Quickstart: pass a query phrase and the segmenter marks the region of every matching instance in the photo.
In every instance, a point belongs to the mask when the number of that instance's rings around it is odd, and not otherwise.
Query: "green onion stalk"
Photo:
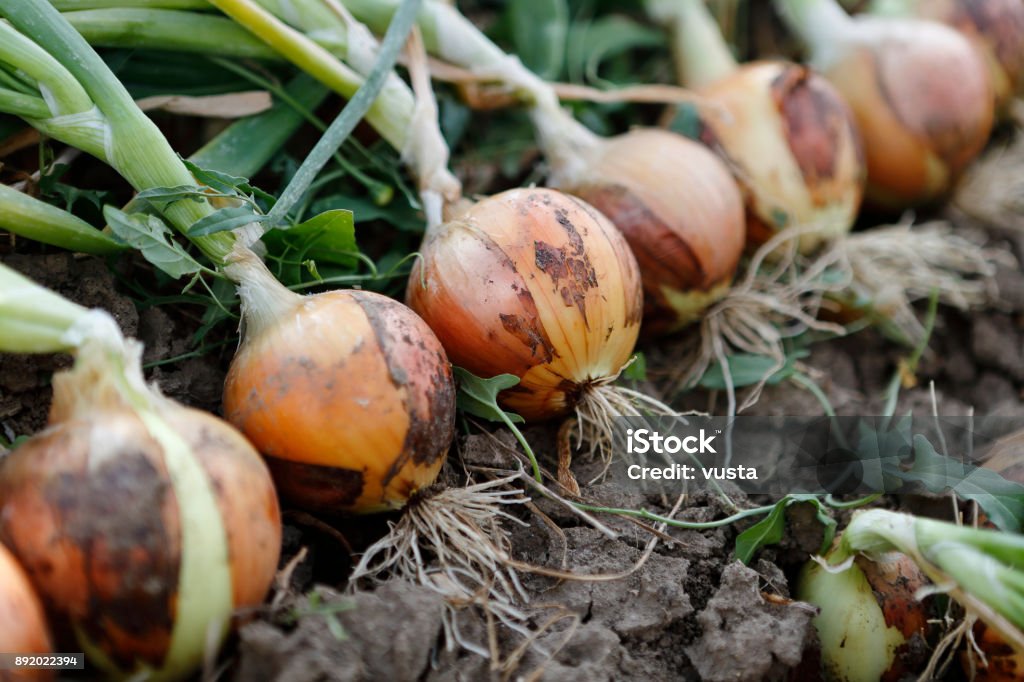
[[[0,183],[0,228],[16,235],[73,251],[97,255],[106,255],[121,251],[126,247],[108,235],[68,212],[39,200]]]
[[[979,617],[995,630],[1017,651],[1024,651],[1024,536],[1014,533],[975,528],[879,509],[871,509],[856,514],[822,567],[834,573],[848,569],[855,557],[877,558],[888,552],[899,552],[910,558],[935,586],[936,590],[946,593],[964,607],[966,611]]]
[[[19,70],[38,84],[37,98],[46,103],[46,112],[38,108],[27,115],[23,107],[9,106],[11,97],[0,94],[0,110],[19,115],[45,135],[79,148],[108,163],[140,191],[148,188],[193,185],[194,179],[156,126],[136,105],[127,91],[95,51],[49,3],[26,3],[21,0],[0,0],[0,12],[8,21],[0,24],[0,62]],[[163,211],[165,218],[183,233],[195,222],[214,212],[207,200],[185,200],[168,204]],[[195,238],[194,242],[214,263],[221,264],[233,246],[234,235],[224,232]],[[8,88],[0,88],[0,92],[13,92]]]
[[[270,476],[255,450],[235,431],[215,417],[176,404],[145,383],[141,367],[142,344],[125,338],[108,312],[80,307],[0,264],[0,352],[73,352],[74,367],[53,376],[54,398],[47,429],[22,443],[0,463],[0,541],[17,557],[52,612],[73,633],[92,664],[112,678],[137,676],[155,680],[183,679],[194,673],[223,644],[236,609],[258,605],[263,599],[275,574],[280,542],[280,517]],[[124,603],[132,603],[131,622],[123,621]],[[94,559],[84,571],[82,556]]]

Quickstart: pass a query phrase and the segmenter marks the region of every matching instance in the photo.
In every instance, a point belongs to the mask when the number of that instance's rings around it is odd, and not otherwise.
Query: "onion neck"
[[[549,167],[549,182],[553,187],[568,186],[577,183],[583,179],[599,152],[604,140],[572,117],[570,113],[561,107],[556,97],[552,103],[549,99],[538,100],[530,110],[530,115],[538,138],[538,142],[547,159]]]
[[[855,23],[835,0],[775,0],[776,6],[784,22],[809,48],[815,66],[824,69],[832,65],[841,54],[845,43],[849,41],[855,28]]]
[[[243,333],[242,342],[258,337],[280,319],[290,314],[302,302],[302,297],[283,286],[267,268],[258,255],[249,249],[238,245],[229,256],[229,262],[224,269],[225,274],[236,282],[241,304]]]
[[[652,17],[670,26],[672,33],[671,40],[676,63],[677,76],[682,86],[692,88],[701,88],[720,80],[737,70],[738,65],[723,37],[717,24],[707,9],[703,0],[647,0],[647,10]]]

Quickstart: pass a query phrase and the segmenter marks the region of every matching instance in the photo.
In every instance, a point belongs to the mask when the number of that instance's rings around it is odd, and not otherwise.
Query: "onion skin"
[[[0,544],[0,643],[6,653],[33,654],[47,654],[53,651],[43,607],[28,578],[13,556],[4,546]],[[0,671],[0,680],[42,680],[53,679],[52,671],[43,670]]]
[[[520,383],[498,396],[502,404],[527,419],[553,418],[571,412],[590,384],[615,377],[631,356],[639,331],[642,313],[642,288],[637,262],[620,232],[603,215],[581,200],[550,189],[512,189],[470,206],[461,216],[429,231],[409,279],[408,303],[435,332],[454,363],[484,378],[508,372],[520,378]]]
[[[863,146],[849,107],[829,82],[806,67],[782,61],[763,61],[744,65],[699,90],[702,95],[723,107],[728,116],[705,116],[700,139],[736,169],[737,180],[745,194],[749,244],[762,244],[784,228],[796,225],[819,225],[820,229],[801,237],[800,250],[807,253],[825,240],[846,234],[854,223],[862,200],[866,173]]]
[[[881,208],[900,209],[934,202],[945,195],[968,164],[983,149],[993,125],[994,101],[989,75],[982,58],[966,39],[947,27],[932,22],[857,16],[857,34],[865,39],[851,41],[843,56],[823,68],[825,74],[849,103],[863,138],[868,172],[867,199]]]
[[[174,628],[182,545],[178,503],[163,460],[162,447],[133,410],[104,408],[63,421],[56,402],[50,425],[0,463],[0,539],[14,551],[51,611],[77,628],[111,663],[128,672],[141,663],[158,669],[164,663]],[[257,606],[263,599],[276,571],[281,539],[280,516],[271,480],[259,455],[233,428],[208,414],[170,404],[160,414],[186,442],[211,480],[226,531],[234,607]],[[171,678],[187,675],[187,670],[168,673]]]
[[[455,388],[450,365],[439,341],[424,322],[403,305],[384,296],[364,291],[335,291],[297,298],[292,313],[279,315],[258,333],[246,335],[225,381],[224,414],[266,455],[281,496],[300,507],[325,512],[369,513],[402,508],[414,493],[434,483],[454,435]]]
[[[621,231],[637,259],[642,277],[644,297],[643,335],[650,337],[671,332],[695,320],[708,305],[724,296],[736,272],[745,241],[743,200],[728,168],[702,146],[674,133],[656,129],[638,129],[603,142],[580,182],[562,187],[568,192],[583,199],[605,215]]]
[[[979,620],[974,624],[973,631],[975,642],[984,655],[988,664],[981,662],[975,653],[968,650],[969,644],[960,652],[960,660],[965,676],[977,682],[1019,682],[1024,679],[1024,656],[1003,640],[997,632]]]
[[[814,621],[821,641],[822,671],[826,680],[849,682],[896,681],[915,671],[927,661],[927,652],[918,660],[925,647],[914,646],[914,640],[924,643],[928,627],[927,604],[916,600],[914,593],[928,582],[910,558],[898,553],[884,553],[872,561],[859,556],[846,571],[832,575],[815,562],[808,562],[800,574],[796,598],[818,605],[820,612]]]

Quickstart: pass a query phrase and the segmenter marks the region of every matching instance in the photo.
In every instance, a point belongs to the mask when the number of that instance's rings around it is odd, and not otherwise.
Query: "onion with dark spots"
[[[814,621],[820,639],[822,671],[825,679],[835,682],[896,682],[908,674],[919,672],[927,661],[927,647],[929,600],[918,601],[917,591],[928,584],[927,578],[910,558],[897,552],[886,552],[870,559],[860,556],[841,572],[831,572],[815,561],[808,561],[799,576],[796,593],[797,598],[817,606],[820,612]]]
[[[964,36],[949,27],[932,21],[863,15],[850,18],[834,0],[775,0],[788,24],[809,45],[812,65],[823,72],[849,103],[864,141],[867,170],[867,198],[878,207],[901,209],[926,204],[942,199],[986,143],[993,124],[994,112],[993,86],[984,59]]]
[[[855,220],[863,197],[865,174],[862,144],[849,108],[829,81],[803,66],[783,61],[764,61],[741,65],[736,62],[702,0],[647,0],[648,12],[671,28],[680,83],[693,89],[719,109],[707,109],[699,118],[699,138],[729,164],[746,197],[748,243],[761,244],[790,226],[803,229],[799,244],[804,253],[849,231]]]
[[[437,477],[454,434],[455,389],[450,365],[442,346],[428,326],[404,305],[379,294],[344,289],[302,297],[287,290],[274,279],[255,255],[239,250],[228,271],[239,283],[244,322],[243,340],[225,381],[224,413],[266,457],[282,497],[299,507],[322,512],[368,513],[403,508],[413,494],[431,485]]]
[[[960,653],[961,666],[967,679],[977,682],[1021,682],[1024,678],[1024,655],[1013,648],[997,631],[978,619],[972,629],[974,645],[966,641]],[[977,651],[973,650],[976,645]]]
[[[438,336],[453,362],[484,378],[506,373],[520,377],[520,383],[499,396],[502,405],[530,420],[563,416],[592,402],[593,393],[601,393],[629,361],[638,336],[642,312],[642,291],[637,262],[618,230],[604,216],[583,201],[550,189],[513,189],[482,200],[444,224],[429,230],[410,278],[407,296],[410,307],[421,315]]]
[[[213,416],[173,403],[143,383],[139,345],[127,341],[118,351],[99,341],[81,346],[73,369],[53,376],[54,397],[48,427],[25,442],[0,462],[0,540],[14,553],[62,630],[73,631],[92,664],[113,678],[145,673],[148,679],[182,679],[194,673],[211,647],[220,646],[237,610],[261,604],[276,572],[281,540],[280,512],[270,475],[258,453],[234,428]]]
[[[43,655],[51,653],[53,649],[42,604],[27,576],[10,552],[0,543],[0,646],[5,652],[26,655]],[[9,670],[0,671],[0,678],[11,682],[53,679],[52,670],[36,670],[24,669],[19,671]]]

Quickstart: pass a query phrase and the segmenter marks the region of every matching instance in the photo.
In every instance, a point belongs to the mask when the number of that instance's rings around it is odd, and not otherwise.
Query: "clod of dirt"
[[[801,662],[807,641],[813,630],[811,621],[815,613],[814,608],[802,603],[778,604],[766,602],[759,592],[759,574],[736,561],[724,569],[720,587],[705,609],[698,614],[697,619],[703,630],[702,636],[685,650],[702,679],[708,682],[735,682],[785,679],[789,670]]]
[[[354,682],[381,680],[413,682],[422,678],[429,664],[431,653],[439,638],[443,605],[441,598],[425,588],[397,581],[385,584],[374,592],[343,596],[326,588],[317,588],[322,598],[315,608],[301,600],[295,607],[300,613],[297,626],[288,633],[266,622],[254,622],[242,628],[239,635],[239,664],[234,679],[247,682],[275,681],[308,682],[327,680]],[[329,626],[324,613],[330,613],[344,630],[341,638]]]
[[[561,604],[578,614],[584,623],[593,622],[605,626],[621,637],[645,640],[659,637],[665,628],[689,615],[693,610],[684,586],[690,561],[653,553],[642,569],[627,577],[612,581],[564,581],[547,590],[539,589],[543,602]],[[617,574],[632,568],[642,554],[641,550],[623,542],[609,539],[595,529],[581,527],[566,529],[569,568],[580,575]]]

